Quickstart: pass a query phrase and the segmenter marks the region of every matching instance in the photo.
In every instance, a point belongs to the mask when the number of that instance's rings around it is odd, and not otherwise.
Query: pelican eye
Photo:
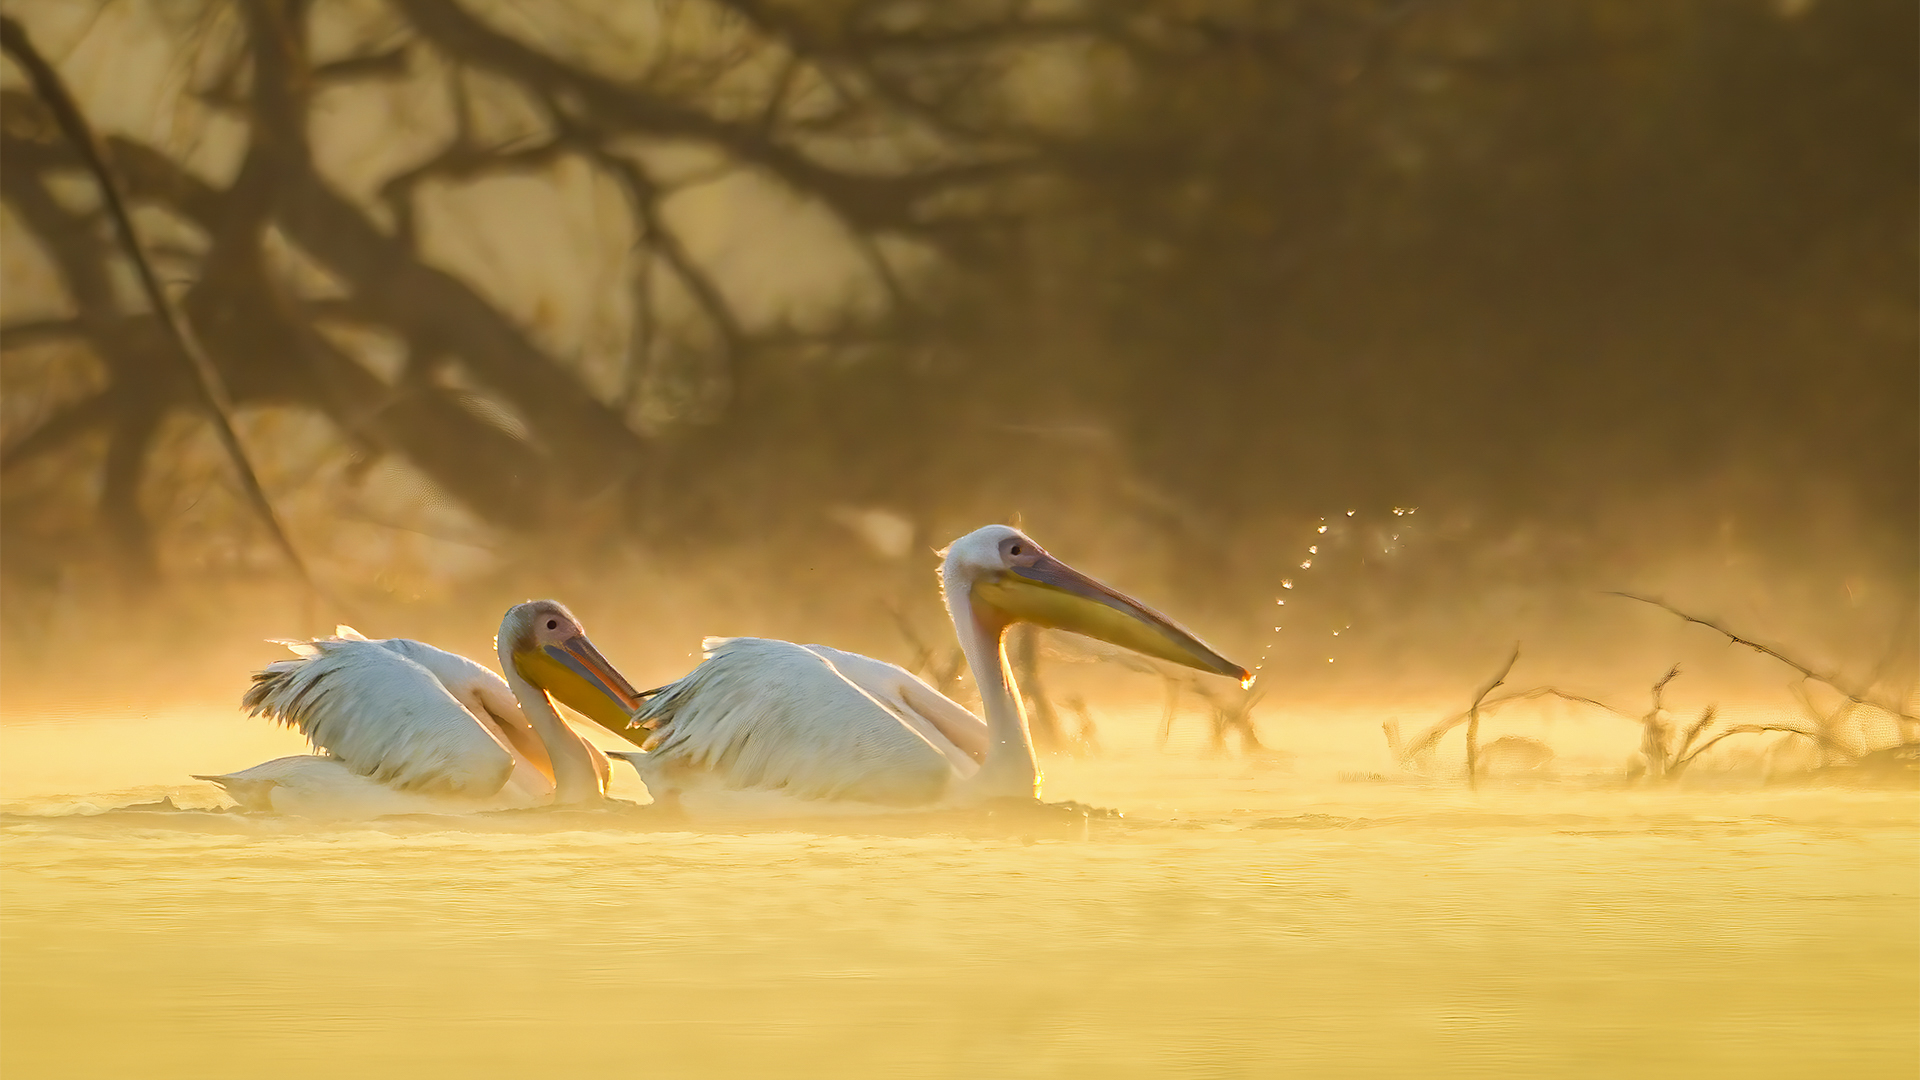
[[[557,620],[549,619],[546,624],[546,629],[553,630],[557,628]]]
[[[1022,547],[1017,544],[1010,548],[1010,554],[1017,556],[1022,554]]]

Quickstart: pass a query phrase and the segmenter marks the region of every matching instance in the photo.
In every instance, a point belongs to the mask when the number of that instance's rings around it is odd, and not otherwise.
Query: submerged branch
[[[1517,643],[1503,667],[1492,678],[1477,691],[1467,713],[1466,754],[1466,768],[1470,788],[1477,785],[1478,730],[1483,700],[1492,690],[1502,685],[1516,663],[1520,652],[1520,647]]]
[[[1549,686],[1539,686],[1523,691],[1517,691],[1488,697],[1479,704],[1479,712],[1484,716],[1511,704],[1548,697],[1556,698],[1570,703],[1591,706],[1627,719],[1638,718],[1596,699]],[[1471,710],[1463,710],[1436,723],[1410,743],[1402,745],[1396,753],[1403,763],[1412,763],[1431,751],[1444,735],[1471,719]]]
[[[1683,757],[1677,757],[1666,773],[1667,778],[1675,779],[1695,760],[1720,741],[1735,735],[1773,732],[1802,736],[1824,747],[1838,746],[1833,739],[1821,732],[1807,730],[1789,725],[1769,724],[1743,724],[1730,727],[1718,733]],[[1713,710],[1709,709],[1709,719]],[[1848,757],[1856,756],[1848,752]]]

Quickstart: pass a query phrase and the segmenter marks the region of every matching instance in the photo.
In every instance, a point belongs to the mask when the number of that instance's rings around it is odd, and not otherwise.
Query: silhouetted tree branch
[[[23,26],[10,17],[0,16],[0,45],[26,71],[36,91],[97,182],[104,205],[151,306],[191,370],[215,432],[234,467],[248,502],[292,567],[310,589],[319,589],[274,511],[232,426],[230,399],[223,379],[159,282],[126,207],[117,182],[101,156],[98,141],[55,70],[36,52]],[[108,455],[102,498],[110,530],[119,537],[139,576],[151,577],[151,548],[137,500],[138,481],[159,415],[155,406],[143,400],[126,398]]]
[[[1662,600],[1616,591],[1609,594],[1659,607],[1689,623],[1701,625],[1722,635],[1734,644],[1744,646],[1771,658],[1797,671],[1806,678],[1830,687],[1845,697],[1850,704],[1871,706],[1908,723],[1920,723],[1920,717],[1913,716],[1894,704],[1874,698],[1859,690],[1849,687],[1835,675],[1821,673],[1769,646],[1741,636],[1710,620],[1689,614]]]

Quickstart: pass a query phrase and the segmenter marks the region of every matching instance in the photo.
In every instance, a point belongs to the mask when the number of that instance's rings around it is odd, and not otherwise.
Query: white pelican
[[[943,554],[942,589],[959,640],[982,696],[985,723],[919,679],[890,664],[829,648],[753,638],[711,639],[705,661],[687,676],[654,692],[631,724],[654,729],[641,752],[614,752],[635,765],[656,801],[697,815],[802,814],[848,810],[973,804],[990,798],[1037,798],[1041,781],[1025,716],[1007,671],[1002,644],[1006,628],[1018,621],[1074,631],[1175,663],[1248,681],[1249,674],[1163,615],[1059,562],[1017,529],[994,524],[954,541]]]
[[[603,800],[609,769],[606,757],[561,720],[547,693],[608,727],[624,725],[640,698],[604,659],[566,607],[551,600],[523,603],[507,611],[495,643],[505,679],[472,660],[408,639],[369,640],[345,626],[334,637],[284,643],[301,658],[273,663],[257,674],[242,703],[255,716],[263,713],[307,736],[323,755],[287,756],[232,774],[195,776],[218,783],[244,807],[323,817],[368,817],[400,813],[443,813],[533,806],[591,804]]]

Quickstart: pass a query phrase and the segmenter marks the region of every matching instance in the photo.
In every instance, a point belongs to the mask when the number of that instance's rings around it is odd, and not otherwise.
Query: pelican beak
[[[514,653],[514,662],[521,676],[549,693],[560,702],[614,732],[624,734],[633,714],[642,704],[641,696],[584,635],[576,635],[561,643]]]
[[[974,596],[1010,619],[1081,634],[1147,655],[1206,672],[1233,677],[1250,687],[1251,673],[1221,656],[1204,642],[1166,616],[1044,554],[1032,565],[1012,568],[973,585]]]

